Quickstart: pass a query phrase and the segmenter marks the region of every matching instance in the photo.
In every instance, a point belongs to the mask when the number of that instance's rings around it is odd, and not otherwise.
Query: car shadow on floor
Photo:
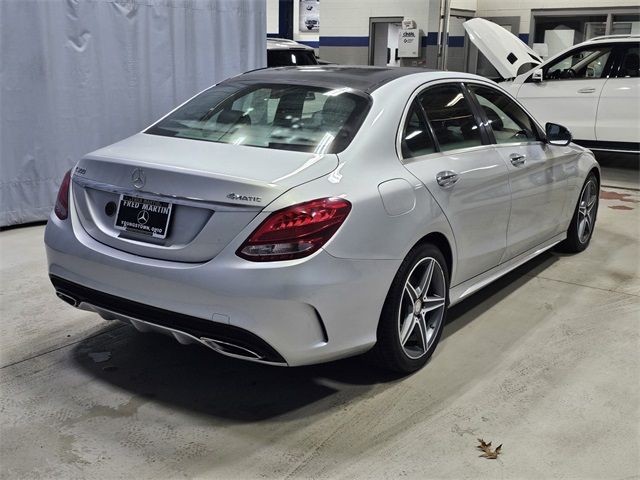
[[[344,404],[357,397],[363,397],[372,389],[379,391],[402,381],[404,376],[382,370],[373,366],[362,356],[314,366],[288,368],[268,366],[224,357],[198,345],[182,346],[171,338],[157,334],[141,334],[128,325],[116,323],[106,325],[104,331],[80,342],[73,347],[72,356],[74,363],[92,377],[130,393],[141,400],[161,403],[189,411],[235,422],[248,422],[259,421],[298,411],[303,415],[312,410],[325,410]],[[554,254],[545,253],[490,285],[463,302],[451,308],[442,338],[453,335],[476,317],[471,311],[481,313],[487,310],[532,279],[531,271],[543,269],[552,264],[558,258]]]

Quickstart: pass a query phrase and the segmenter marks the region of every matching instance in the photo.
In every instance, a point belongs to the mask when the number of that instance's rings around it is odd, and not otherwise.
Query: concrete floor
[[[46,277],[41,226],[0,232],[0,352],[0,477],[5,478],[471,478],[524,478],[625,479],[640,477],[640,191],[605,187],[595,236],[588,251],[572,257],[548,252],[453,309],[440,345],[426,369],[402,379],[373,370],[359,359],[296,369],[272,368],[224,358],[200,347],[184,347],[161,335],[136,333],[131,327],[102,321],[96,315],[74,309],[56,299]],[[504,446],[498,461],[479,458],[475,446],[477,436]],[[617,179],[638,189],[636,170]]]

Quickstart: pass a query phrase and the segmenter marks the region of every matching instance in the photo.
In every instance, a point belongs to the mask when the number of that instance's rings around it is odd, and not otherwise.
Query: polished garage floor
[[[0,478],[186,478],[522,478],[635,479],[640,471],[640,195],[637,171],[608,170],[603,189],[596,233],[590,248],[576,257],[547,253],[453,309],[436,355],[424,370],[403,379],[374,371],[359,359],[295,369],[273,368],[227,359],[197,346],[184,347],[161,335],[136,333],[131,327],[100,320],[97,315],[72,309],[56,298],[46,276],[41,226],[0,231],[1,272],[0,323]],[[498,461],[479,458],[475,446],[477,436],[504,446]]]

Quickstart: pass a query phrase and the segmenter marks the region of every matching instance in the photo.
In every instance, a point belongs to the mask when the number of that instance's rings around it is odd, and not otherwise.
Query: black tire
[[[581,252],[587,248],[591,240],[595,226],[599,202],[599,183],[595,173],[590,173],[585,182],[581,190],[567,233],[567,238],[558,245],[558,250],[567,253],[577,253]],[[585,216],[582,209],[590,206],[585,204],[585,195],[590,187],[595,194],[594,202],[590,210],[591,214],[589,224],[588,234],[580,228],[581,221]]]
[[[374,360],[380,367],[390,370],[407,374],[422,368],[432,355],[439,341],[445,323],[448,304],[449,274],[445,257],[437,247],[428,243],[418,245],[412,249],[402,263],[392,283],[383,307],[377,331],[377,342],[371,353]],[[410,331],[404,347],[401,341],[401,330],[405,325],[401,318],[409,318],[401,313],[411,311],[410,304],[419,309],[427,307],[430,301],[434,307],[438,303],[441,296],[443,305],[423,316],[424,323],[416,324],[415,330]],[[427,286],[426,292],[419,292],[415,289],[411,291],[417,296],[415,303],[407,283],[411,277],[411,281],[427,278],[427,270],[434,260],[432,278]],[[426,335],[420,335],[424,331],[431,332],[425,344],[429,347],[424,349]],[[433,317],[434,328],[429,328],[429,319]],[[432,298],[421,303],[421,299],[425,298],[432,293]],[[435,314],[442,314],[438,323],[435,318]],[[416,323],[420,317],[417,313],[413,318]],[[422,274],[421,268],[425,269],[424,278]],[[410,357],[409,350],[415,358]],[[438,270],[443,274],[440,278]]]

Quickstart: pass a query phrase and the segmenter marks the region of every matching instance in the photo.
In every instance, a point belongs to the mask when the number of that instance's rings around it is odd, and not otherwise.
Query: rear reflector
[[[346,218],[351,209],[351,203],[341,198],[323,198],[295,205],[272,213],[253,233],[236,252],[238,256],[251,261],[269,261],[288,260],[302,258],[310,255],[319,249],[334,235]]]
[[[56,215],[60,220],[64,220],[68,217],[69,197],[69,187],[70,183],[71,171],[67,171],[64,176],[58,192],[57,199],[55,204],[54,211]]]

